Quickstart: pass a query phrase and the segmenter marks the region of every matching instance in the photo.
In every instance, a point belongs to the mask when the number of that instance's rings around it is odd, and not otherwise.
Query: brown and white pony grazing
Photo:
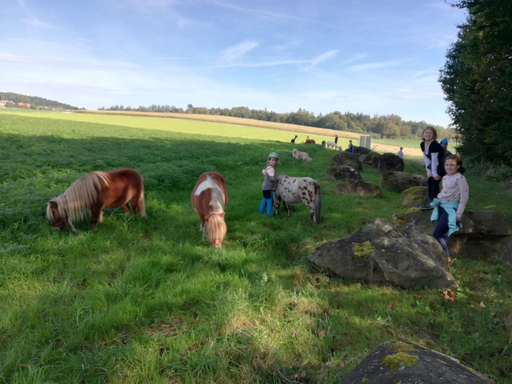
[[[81,220],[89,211],[91,215],[91,228],[95,228],[97,224],[102,222],[102,209],[121,207],[124,213],[130,210],[129,202],[133,208],[134,213],[146,217],[144,197],[143,178],[133,169],[118,169],[108,172],[93,171],[76,181],[61,195],[49,201],[47,207],[47,217],[52,227],[65,228],[68,224],[73,232],[77,232],[72,221]]]
[[[228,198],[224,178],[219,173],[213,172],[206,172],[200,175],[192,192],[191,197],[192,208],[196,211],[201,221],[200,229],[203,234],[203,238],[207,236],[211,244],[216,248],[221,248],[223,240],[226,234],[227,230],[224,218],[225,214],[224,210],[228,202]]]

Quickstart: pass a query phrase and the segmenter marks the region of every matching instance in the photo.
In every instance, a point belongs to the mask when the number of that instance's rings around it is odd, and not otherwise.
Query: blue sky
[[[465,14],[441,0],[287,0],[280,1],[180,0],[3,0],[0,9],[2,36],[0,40],[0,91],[39,96],[90,109],[118,104],[128,106],[163,104],[185,107],[189,104],[206,107],[223,107],[246,106],[250,108],[287,112],[303,108],[318,114],[334,111],[384,115],[397,114],[406,120],[424,121],[445,126],[450,123],[438,78],[449,45],[456,40],[457,26],[465,20]]]

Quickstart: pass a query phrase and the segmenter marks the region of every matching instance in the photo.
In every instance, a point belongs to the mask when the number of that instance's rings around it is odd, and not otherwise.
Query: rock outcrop
[[[362,178],[358,171],[350,166],[345,165],[341,166],[336,165],[328,168],[327,173],[327,177],[334,180],[339,181],[347,181],[351,182],[362,181]]]
[[[371,151],[366,154],[359,155],[358,159],[361,161],[364,166],[372,167],[373,168],[377,168],[381,154],[378,153],[373,151]]]
[[[335,242],[328,242],[321,245],[309,256],[309,260],[318,268],[348,279],[362,280],[372,283],[388,283],[405,288],[413,288],[417,286],[427,286],[433,288],[452,288],[458,285],[456,280],[450,273],[446,258],[441,247],[433,237],[424,234],[413,225],[408,226],[403,230],[396,229],[381,219],[377,219],[349,237],[341,239]]]
[[[465,256],[472,258],[482,259],[491,259],[512,266],[512,217],[501,212],[486,210],[479,211],[466,211],[462,217],[462,228],[453,234],[449,241],[450,253],[457,254],[463,251]],[[414,224],[423,233],[428,234],[432,234],[434,227],[430,219],[432,211],[422,211],[419,209],[411,208],[401,214],[394,215],[394,224],[399,227],[404,227],[410,224]]]
[[[403,159],[397,155],[392,153],[385,153],[380,156],[377,168],[378,172],[381,173],[392,171],[403,172],[405,165]]]
[[[427,177],[420,175],[408,173],[395,171],[389,171],[382,174],[382,181],[381,185],[383,189],[384,188],[394,190],[399,192],[404,191],[412,187],[419,186],[427,186]]]
[[[482,374],[461,364],[457,359],[414,343],[402,341],[384,343],[378,347],[361,362],[349,375],[342,379],[341,384],[413,384],[418,383],[431,384],[493,384],[494,382]]]
[[[331,166],[342,166],[346,165],[351,167],[355,169],[357,172],[361,171],[363,167],[361,163],[358,159],[358,155],[354,153],[346,152],[339,152],[331,158]]]
[[[424,204],[428,196],[428,188],[423,186],[413,186],[403,191],[401,199],[401,204],[406,207],[418,207]]]

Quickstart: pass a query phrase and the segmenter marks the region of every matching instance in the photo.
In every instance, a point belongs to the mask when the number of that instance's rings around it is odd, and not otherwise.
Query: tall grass
[[[511,354],[503,321],[512,288],[512,278],[506,266],[483,260],[460,257],[452,271],[460,284],[455,302],[446,302],[438,292],[425,289],[407,291],[388,286],[372,286],[321,274],[312,269],[306,258],[317,244],[347,236],[378,216],[388,220],[400,209],[398,193],[386,190],[381,200],[335,194],[335,184],[324,177],[332,153],[318,146],[296,145],[275,141],[237,137],[237,130],[231,128],[230,136],[215,136],[158,129],[150,121],[145,128],[75,121],[37,114],[30,117],[0,112],[0,383],[169,383],[312,382],[335,383],[354,368],[363,357],[380,343],[403,337],[459,358],[462,362],[502,382],[511,382]],[[75,180],[91,170],[108,170],[120,167],[133,167],[145,177],[147,220],[117,210],[106,211],[103,223],[93,232],[86,221],[77,225],[78,233],[51,231],[43,213],[47,200],[63,192]],[[324,215],[319,225],[312,224],[305,206],[296,206],[292,217],[282,215],[271,218],[256,213],[261,197],[262,168],[270,151],[280,153],[279,173],[316,178],[322,185]],[[228,234],[222,251],[215,250],[200,238],[199,219],[190,207],[189,196],[198,175],[205,171],[219,171],[226,179],[229,198],[226,217]],[[472,191],[469,209],[492,207],[512,214],[501,184],[486,184],[492,195],[478,189],[481,179],[469,179]],[[308,152],[313,159],[311,163],[298,162],[290,156],[293,146]],[[374,170],[364,169],[364,180],[380,184],[380,178]],[[421,164],[407,163],[407,170],[423,172]]]

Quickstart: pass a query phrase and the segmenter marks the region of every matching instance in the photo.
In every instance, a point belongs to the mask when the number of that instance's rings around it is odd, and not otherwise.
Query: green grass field
[[[351,282],[313,271],[306,257],[319,243],[346,237],[378,216],[388,220],[401,209],[398,193],[386,190],[381,200],[335,194],[335,184],[324,176],[332,153],[318,146],[294,145],[280,140],[291,133],[186,121],[127,117],[46,113],[15,114],[2,111],[0,115],[0,383],[277,383],[286,382],[337,383],[382,342],[404,338],[458,358],[465,364],[503,383],[512,382],[510,344],[504,321],[512,292],[512,276],[506,266],[482,259],[469,259],[460,254],[452,270],[460,285],[455,302],[446,302],[437,291],[425,289],[409,290]],[[74,180],[93,170],[108,170],[121,167],[135,168],[144,176],[147,220],[116,210],[106,211],[103,223],[93,232],[86,221],[77,225],[78,233],[51,231],[45,216],[46,201],[64,192]],[[293,216],[265,217],[256,213],[261,197],[262,168],[270,151],[280,153],[279,173],[316,178],[322,186],[323,218],[318,226],[312,223],[305,205],[296,206]],[[219,171],[226,179],[229,198],[226,214],[228,233],[222,251],[215,250],[201,239],[199,219],[190,206],[190,193],[198,176],[205,171]],[[471,197],[468,209],[496,209],[511,214],[510,193],[504,186],[470,176]],[[307,151],[314,161],[302,164],[291,157],[293,147]],[[374,169],[364,169],[363,179],[380,185],[380,178]],[[408,161],[406,171],[424,172],[420,164]]]

